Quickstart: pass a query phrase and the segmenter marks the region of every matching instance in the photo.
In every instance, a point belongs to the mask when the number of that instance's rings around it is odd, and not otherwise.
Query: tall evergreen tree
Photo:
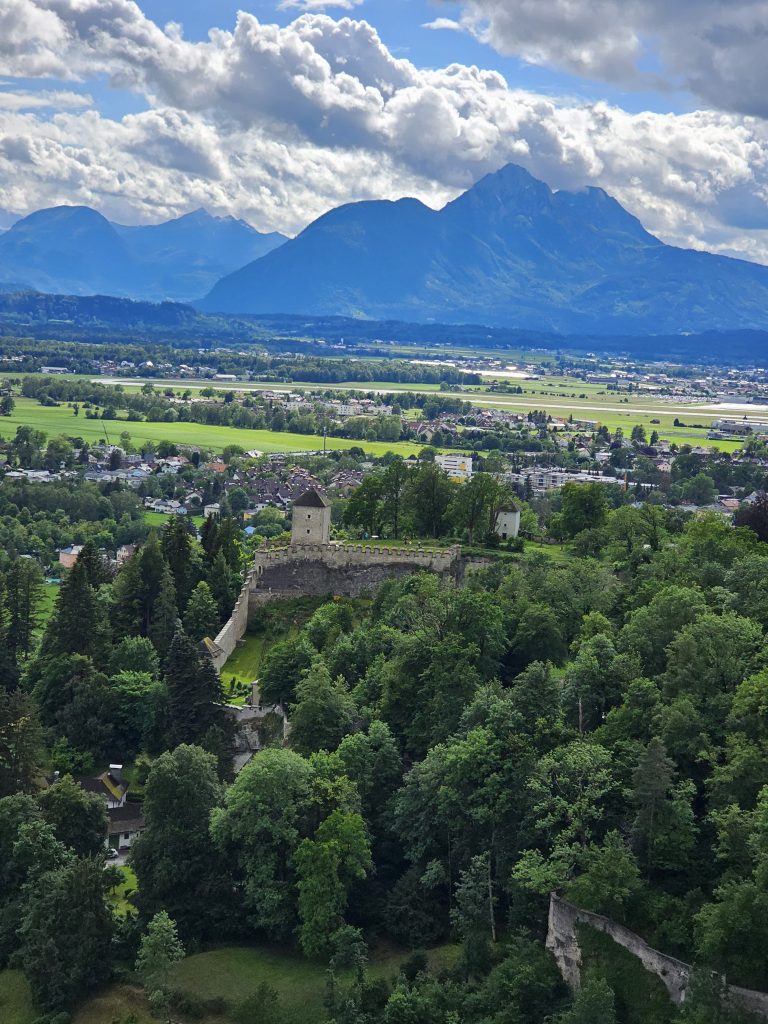
[[[92,587],[96,588],[108,581],[109,577],[106,564],[94,542],[90,540],[84,544],[80,553],[77,559],[78,563],[82,563],[85,569],[87,578]]]
[[[96,591],[89,582],[86,565],[77,561],[61,584],[53,615],[46,630],[41,653],[45,658],[62,654],[80,654],[93,658],[97,663],[103,660],[107,653],[109,633],[105,610]]]
[[[222,551],[218,550],[209,566],[207,576],[207,582],[218,607],[220,619],[223,623],[228,618],[232,611],[237,597],[239,581],[233,574]]]
[[[180,627],[172,639],[165,667],[165,677],[168,691],[169,737],[171,745],[199,742],[209,729],[218,723],[222,698],[220,681],[208,656],[200,657],[196,644]]]
[[[106,878],[101,858],[73,858],[63,866],[46,873],[30,888],[28,909],[20,928],[20,944],[13,963],[22,968],[29,979],[36,1002],[45,1010],[66,1010],[108,978],[111,970],[111,945],[114,919],[106,899]]]
[[[27,659],[32,651],[34,642],[34,633],[38,620],[37,615],[42,589],[42,573],[36,562],[31,559],[17,558],[11,565],[6,576],[6,598],[9,614],[8,629],[6,639],[7,646],[16,659]]]
[[[201,530],[201,544],[203,549],[207,556],[212,557],[216,550],[218,541],[219,523],[218,517],[214,516],[207,516],[204,521]]]
[[[142,613],[142,575],[139,554],[126,561],[119,571],[112,586],[112,605],[110,618],[115,638],[123,638],[141,635]]]
[[[193,554],[192,539],[184,516],[174,516],[162,532],[161,544],[163,555],[173,576],[176,594],[176,600],[179,611],[183,613],[195,582],[197,569]]]
[[[149,626],[148,636],[154,644],[161,659],[165,659],[167,655],[177,627],[178,619],[174,581],[172,573],[168,565],[164,563],[159,590],[153,603],[152,614]]]
[[[166,565],[160,543],[157,535],[153,530],[142,548],[136,557],[138,561],[141,579],[140,614],[141,623],[140,627],[141,635],[148,636],[150,632],[155,603],[161,591],[163,576]]]
[[[209,586],[205,581],[201,581],[193,590],[186,608],[184,616],[184,629],[194,641],[198,642],[206,637],[214,637],[219,630],[220,620],[218,606],[212,594]]]

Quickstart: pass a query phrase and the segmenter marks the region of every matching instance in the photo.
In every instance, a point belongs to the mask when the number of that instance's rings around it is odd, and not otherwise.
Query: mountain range
[[[286,237],[276,233],[261,234],[245,222],[231,217],[215,217],[202,210],[154,225],[125,226],[110,222],[98,212],[85,206],[61,206],[40,210],[17,221],[0,234],[0,281],[45,292],[84,295],[97,293],[146,300],[189,300],[204,294],[219,278],[263,255],[284,242]]]
[[[242,220],[214,217],[202,210],[157,225],[127,226],[112,223],[89,207],[65,206],[37,211],[0,232],[0,293],[26,289],[77,296],[100,294],[140,300],[193,302],[202,312],[260,315],[270,314],[481,325],[574,335],[654,335],[768,329],[768,266],[664,244],[604,190],[556,191],[512,163],[483,179],[439,211],[411,198],[348,204],[324,214],[290,241],[280,234],[260,234]]]
[[[434,321],[519,327],[568,333],[651,334],[768,327],[768,267],[664,244],[603,190],[554,191],[520,167],[507,164],[437,212],[414,199],[352,203],[325,214],[288,243],[220,280],[200,304],[201,309],[218,312],[341,315],[420,322]]]

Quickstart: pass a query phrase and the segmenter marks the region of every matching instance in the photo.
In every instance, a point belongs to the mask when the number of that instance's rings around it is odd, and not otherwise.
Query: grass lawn
[[[105,440],[105,429],[110,441],[117,442],[121,432],[127,429],[134,444],[146,440],[157,442],[165,440],[179,444],[197,445],[221,452],[226,445],[237,444],[247,450],[257,449],[269,453],[301,451],[323,451],[323,438],[318,436],[191,423],[165,423],[131,422],[124,420],[87,420],[82,413],[75,417],[71,408],[64,405],[48,408],[31,399],[17,398],[14,412],[0,421],[0,434],[7,438],[12,437],[19,425],[28,425],[45,432],[48,437],[64,434],[82,438],[90,443]],[[403,442],[372,442],[335,438],[328,438],[328,449],[362,448],[372,455],[381,456],[390,451],[406,456],[420,451],[420,445]]]
[[[37,1015],[34,1011],[29,986],[23,974],[18,971],[5,970],[0,973],[0,1021],[4,1024],[31,1024]]]
[[[270,947],[226,947],[188,957],[174,968],[173,983],[176,987],[202,998],[222,997],[235,1006],[258,988],[264,981],[277,990],[285,1024],[315,1024],[325,1018],[323,1003],[326,987],[325,965],[308,961],[299,955]],[[393,977],[409,954],[389,950],[371,957],[369,971],[374,978]],[[437,970],[455,961],[458,947],[444,946],[429,953],[431,967]],[[349,980],[351,974],[347,971],[342,980]],[[79,1019],[74,1024],[84,1024]]]
[[[234,679],[249,683],[257,680],[265,656],[273,644],[296,635],[313,614],[327,599],[323,597],[303,597],[295,599],[276,601],[261,608],[251,623],[242,643],[232,654],[220,672],[225,686],[230,686]]]
[[[174,516],[150,510],[145,510],[143,518],[148,526],[159,530],[169,524],[172,520]],[[199,528],[202,524],[204,520],[204,516],[185,516],[185,521],[190,520]]]
[[[115,913],[120,917],[125,917],[135,909],[130,897],[137,890],[137,879],[133,870],[127,866],[122,866],[118,868],[123,877],[123,881],[109,892],[109,900]]]

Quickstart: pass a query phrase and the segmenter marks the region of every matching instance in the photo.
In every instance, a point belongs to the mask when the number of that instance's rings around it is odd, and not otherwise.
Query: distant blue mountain
[[[221,279],[199,305],[203,310],[235,313],[333,315],[426,322],[435,321],[552,330],[565,333],[654,334],[724,329],[768,327],[768,267],[666,245],[645,230],[640,222],[600,188],[555,192],[517,165],[509,165],[484,179],[438,212],[413,199],[364,202],[340,207],[319,218],[292,241]]]
[[[184,300],[200,295],[223,275],[263,255],[286,241],[280,234],[260,234],[242,220],[214,217],[202,210],[160,224],[130,227],[113,224],[96,211],[84,206],[62,206],[38,211],[14,223],[7,231],[0,233],[0,281],[15,281],[43,292],[79,295],[105,294],[147,300]]]

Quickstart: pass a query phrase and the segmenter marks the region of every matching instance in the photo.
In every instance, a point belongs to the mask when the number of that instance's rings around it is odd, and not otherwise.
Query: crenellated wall
[[[458,580],[464,574],[460,546],[438,549],[357,545],[328,543],[292,545],[282,548],[259,549],[231,617],[215,638],[215,648],[212,659],[217,671],[221,670],[247,630],[249,614],[262,605],[276,599],[303,596],[321,596],[328,595],[358,597],[375,588],[387,579],[408,575],[420,571],[429,571]]]
[[[646,970],[650,971],[662,981],[675,1005],[684,1002],[693,970],[692,966],[651,948],[641,937],[624,926],[601,915],[580,909],[552,892],[550,899],[548,930],[546,945],[552,951],[563,978],[572,990],[576,991],[580,988],[581,952],[578,941],[577,925],[587,925],[610,936],[614,941],[640,960]],[[728,1000],[734,1005],[768,1019],[768,994],[728,985],[726,991]]]

